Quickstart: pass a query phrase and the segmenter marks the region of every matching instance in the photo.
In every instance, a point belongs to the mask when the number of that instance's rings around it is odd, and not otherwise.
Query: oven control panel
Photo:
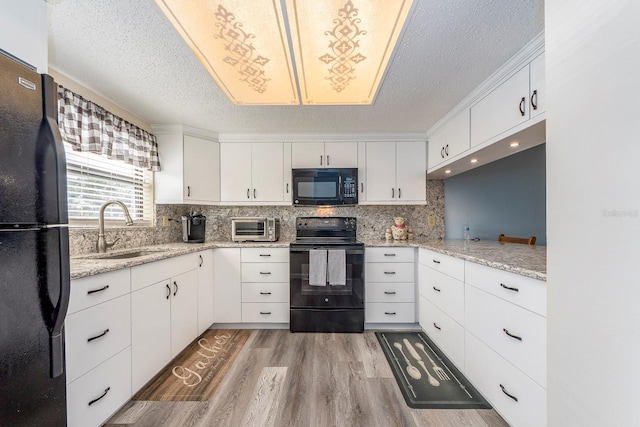
[[[314,230],[347,231],[356,231],[357,225],[357,221],[355,217],[297,217],[296,230]]]

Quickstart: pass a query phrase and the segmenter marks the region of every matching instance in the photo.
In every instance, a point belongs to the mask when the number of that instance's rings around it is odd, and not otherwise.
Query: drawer
[[[415,307],[414,303],[383,303],[367,302],[365,305],[365,322],[370,323],[415,323]]]
[[[465,281],[465,264],[464,260],[435,252],[427,249],[419,248],[419,263],[441,272],[457,279],[461,281]]]
[[[289,323],[289,303],[261,303],[242,303],[242,323]]]
[[[385,247],[383,248],[366,248],[365,253],[365,262],[369,263],[370,262],[374,263],[381,262],[385,263],[392,262],[399,262],[414,263],[415,254],[415,248],[389,248]]]
[[[257,262],[262,263],[266,262],[289,263],[289,248],[241,248],[241,262]]]
[[[454,320],[427,300],[422,296],[419,297],[419,318],[420,324],[423,330],[461,371],[464,371],[464,350],[465,346],[464,339],[464,328]]]
[[[69,427],[100,426],[131,397],[131,355],[130,346],[67,386],[67,408],[68,412],[67,421]]]
[[[365,279],[366,283],[374,283],[376,282],[389,283],[393,282],[398,283],[402,282],[407,283],[414,283],[414,273],[415,263],[365,263]]]
[[[130,293],[115,299],[93,307],[80,311],[68,316],[65,321],[66,341],[66,376],[68,384],[100,364],[125,348],[131,345],[131,314]]]
[[[284,303],[289,303],[290,289],[289,283],[242,283],[242,302],[259,303],[271,302]]]
[[[200,259],[198,253],[189,254],[165,259],[137,266],[131,267],[131,284],[132,292],[145,287],[170,278],[188,271],[198,268],[200,264]]]
[[[471,285],[546,317],[546,282],[534,279],[474,263],[468,262],[466,265],[466,283]]]
[[[71,281],[70,298],[68,315],[84,309],[120,296],[130,292],[130,269],[126,268],[120,270],[74,280]]]
[[[290,272],[288,263],[242,263],[241,268],[242,282],[282,282],[289,283],[289,276]]]
[[[435,305],[461,325],[464,325],[464,283],[452,277],[434,270],[419,263],[419,293],[428,300]]]
[[[465,303],[467,331],[473,334],[490,347],[546,389],[546,318],[517,306],[473,287],[468,286],[466,290]],[[507,334],[509,334],[522,339],[517,339]]]
[[[414,283],[368,283],[365,287],[365,301],[373,303],[400,302],[408,302],[413,303],[415,300],[415,287]]]
[[[511,426],[536,427],[546,426],[547,407],[546,402],[546,390],[532,380],[472,335],[467,332],[465,357],[466,369],[465,374],[474,385],[489,401]],[[518,399],[516,401],[504,393],[508,393]]]

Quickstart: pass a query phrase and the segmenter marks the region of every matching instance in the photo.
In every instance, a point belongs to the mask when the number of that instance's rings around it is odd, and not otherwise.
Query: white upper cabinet
[[[426,142],[366,142],[366,181],[361,189],[361,194],[366,191],[366,201],[361,198],[360,203],[369,204],[381,203],[404,204],[411,204],[424,203],[426,199]]]
[[[285,195],[288,188],[286,184],[290,179],[289,175],[285,180],[285,169],[284,144],[279,142],[259,143],[243,142],[220,143],[221,169],[221,202],[246,204],[261,203],[278,203],[282,204],[286,201]]]
[[[179,133],[156,134],[162,170],[155,174],[155,202],[159,204],[177,203],[184,204],[215,204],[220,201],[219,156],[219,143],[214,141]]]
[[[458,114],[440,131],[435,135],[429,138],[428,147],[428,167],[429,169],[469,149],[470,145],[470,122],[469,109],[465,109]]]
[[[354,168],[358,167],[358,153],[357,142],[301,142],[299,143],[292,143],[292,168]]]

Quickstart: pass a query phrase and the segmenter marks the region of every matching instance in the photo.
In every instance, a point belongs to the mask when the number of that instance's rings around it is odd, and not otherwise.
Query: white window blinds
[[[69,216],[71,221],[97,220],[100,207],[106,200],[118,200],[126,204],[133,221],[151,223],[153,214],[153,172],[96,154],[73,151],[70,144],[64,143],[67,162],[68,202]],[[105,220],[124,220],[124,214],[118,206],[110,206],[105,211]]]

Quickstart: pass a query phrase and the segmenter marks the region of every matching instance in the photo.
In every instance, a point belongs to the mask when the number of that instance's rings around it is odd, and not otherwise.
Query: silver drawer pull
[[[522,337],[515,335],[511,334],[506,328],[503,328],[503,332],[510,337],[520,341],[522,341]]]
[[[502,283],[500,283],[500,286],[505,289],[516,292],[519,292],[519,289],[514,287],[510,287]]]
[[[261,310],[260,314],[263,315],[271,315],[271,312],[262,312]]]
[[[100,338],[106,335],[106,334],[111,330],[107,329],[100,334],[93,337],[87,339],[87,342],[90,342]]]
[[[269,292],[260,292],[260,295],[270,295],[273,293]]]
[[[433,325],[436,329],[441,330],[441,326],[440,328],[434,321],[433,324]]]
[[[506,391],[505,387],[501,384],[500,383],[500,387],[502,391],[502,392],[510,398],[517,402],[518,402],[518,398],[511,394]]]
[[[260,257],[269,257],[272,255],[270,254],[259,254]]]
[[[260,272],[261,275],[269,275],[272,273],[270,272]]]
[[[385,315],[395,315],[398,313],[394,312],[385,312]]]
[[[442,263],[441,262],[435,259],[431,260],[434,262],[432,263],[438,264]]]
[[[433,285],[433,289],[438,292],[441,292],[441,289],[437,288],[434,286]]]
[[[391,275],[393,275],[397,273],[395,272],[391,272],[385,271],[384,274]]]
[[[98,289],[87,291],[87,295],[91,295],[92,294],[101,292],[106,290],[109,289],[109,285],[105,285],[105,286],[99,289]]]
[[[104,391],[104,393],[99,397],[93,400],[88,403],[88,406],[90,406],[105,397],[110,390],[110,387],[107,387]]]
[[[397,255],[394,253],[385,253],[384,256],[389,257],[394,257]]]
[[[394,291],[385,291],[384,293],[387,295],[394,295],[397,293]]]

